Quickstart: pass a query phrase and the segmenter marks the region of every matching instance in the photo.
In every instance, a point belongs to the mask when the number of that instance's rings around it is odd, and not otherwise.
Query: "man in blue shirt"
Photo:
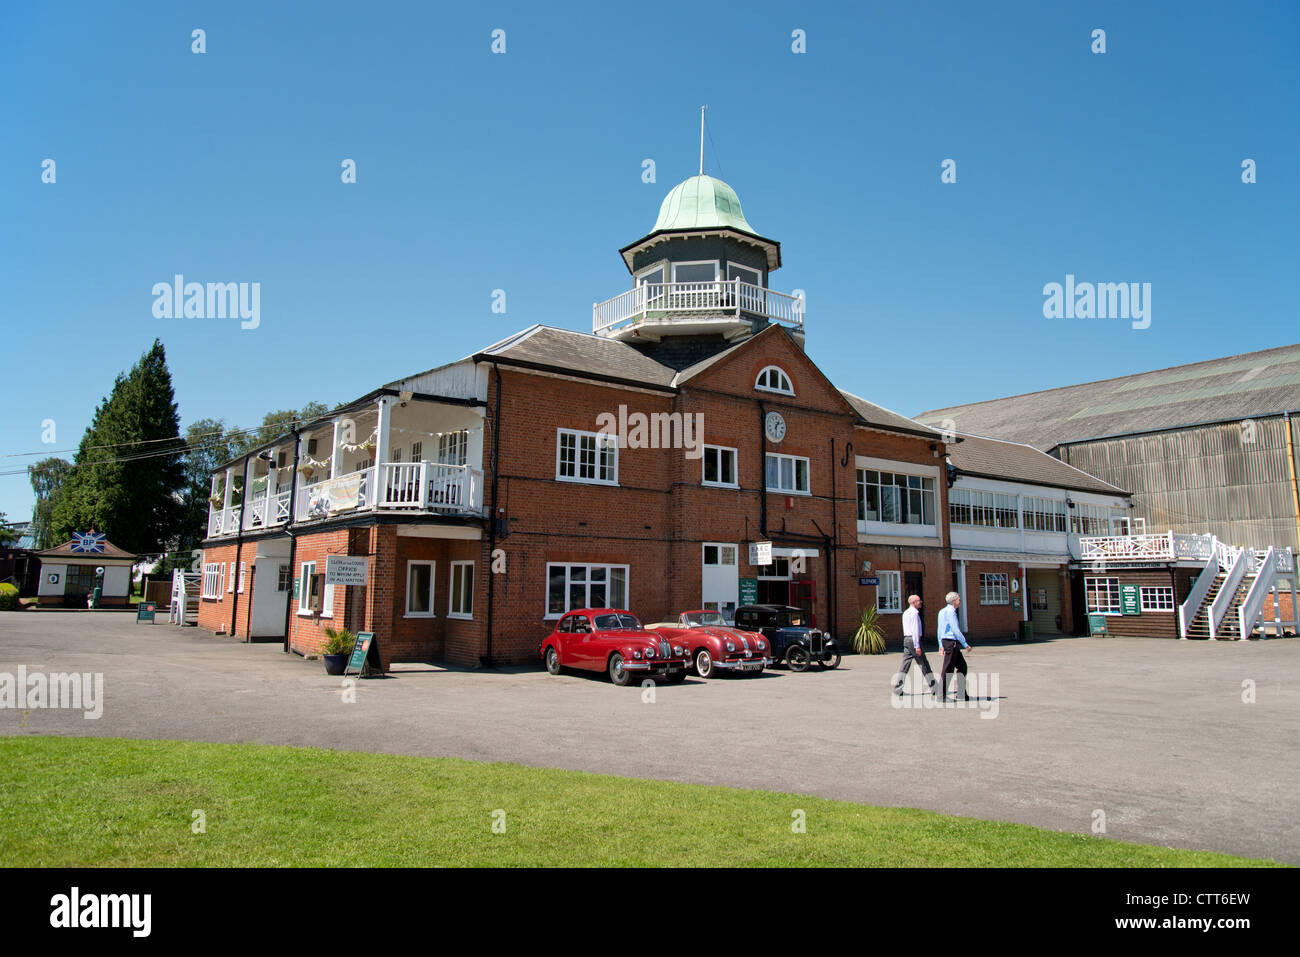
[[[938,614],[937,633],[943,653],[939,688],[937,695],[941,701],[947,700],[949,674],[955,669],[960,676],[958,694],[966,701],[972,700],[967,693],[966,685],[967,665],[962,652],[970,647],[960,629],[957,611],[960,607],[961,599],[957,592],[949,592],[945,597],[946,605]]]

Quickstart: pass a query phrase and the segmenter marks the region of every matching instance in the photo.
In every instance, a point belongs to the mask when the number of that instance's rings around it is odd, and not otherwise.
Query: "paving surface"
[[[192,628],[142,624],[118,613],[0,612],[0,672],[103,672],[103,717],[87,721],[80,711],[0,709],[0,735],[47,734],[269,743],[493,761],[810,794],[878,805],[913,807],[1089,834],[1100,811],[1110,838],[1300,862],[1300,641],[1289,639],[1240,643],[1131,639],[1068,639],[977,648],[969,657],[971,670],[997,676],[976,709],[927,709],[920,691],[895,700],[888,685],[900,656],[848,657],[839,670],[658,685],[652,699],[639,687],[617,688],[601,677],[518,668],[477,672],[414,664],[388,678],[358,682],[355,703],[344,703],[340,679],[325,675],[322,662],[282,654],[279,645],[248,645]],[[1246,681],[1254,682],[1255,703],[1242,701]]]

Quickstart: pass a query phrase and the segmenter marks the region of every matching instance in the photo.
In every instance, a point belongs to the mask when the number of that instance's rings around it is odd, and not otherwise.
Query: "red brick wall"
[[[1017,636],[1020,621],[1024,620],[1026,596],[1018,583],[1016,592],[1008,591],[1008,605],[983,605],[980,601],[980,574],[1007,574],[1009,590],[1012,582],[1019,582],[1020,572],[1018,563],[980,562],[967,561],[966,566],[966,578],[963,603],[966,616],[968,638],[1002,638]],[[1018,610],[1014,605],[1017,598],[1022,606]]]
[[[257,542],[243,542],[241,547],[232,542],[204,549],[203,563],[219,562],[225,564],[226,570],[225,586],[219,599],[199,599],[198,626],[217,633],[247,638],[252,603],[254,570]],[[238,584],[240,563],[246,567],[244,593],[238,593]],[[235,562],[235,592],[230,591],[230,574],[229,567],[231,562]]]

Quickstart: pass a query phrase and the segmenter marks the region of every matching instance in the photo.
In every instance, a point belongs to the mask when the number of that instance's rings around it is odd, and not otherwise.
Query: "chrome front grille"
[[[665,639],[661,639],[659,649],[662,657],[667,658],[671,656],[671,649],[669,644]]]

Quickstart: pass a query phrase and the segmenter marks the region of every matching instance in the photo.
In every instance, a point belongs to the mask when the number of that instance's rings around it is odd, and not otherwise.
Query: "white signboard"
[[[769,540],[765,542],[753,542],[749,543],[749,564],[756,566],[766,566],[772,564],[772,544]]]
[[[368,557],[340,556],[329,555],[326,560],[325,584],[330,585],[357,586],[366,586],[368,578]]]

